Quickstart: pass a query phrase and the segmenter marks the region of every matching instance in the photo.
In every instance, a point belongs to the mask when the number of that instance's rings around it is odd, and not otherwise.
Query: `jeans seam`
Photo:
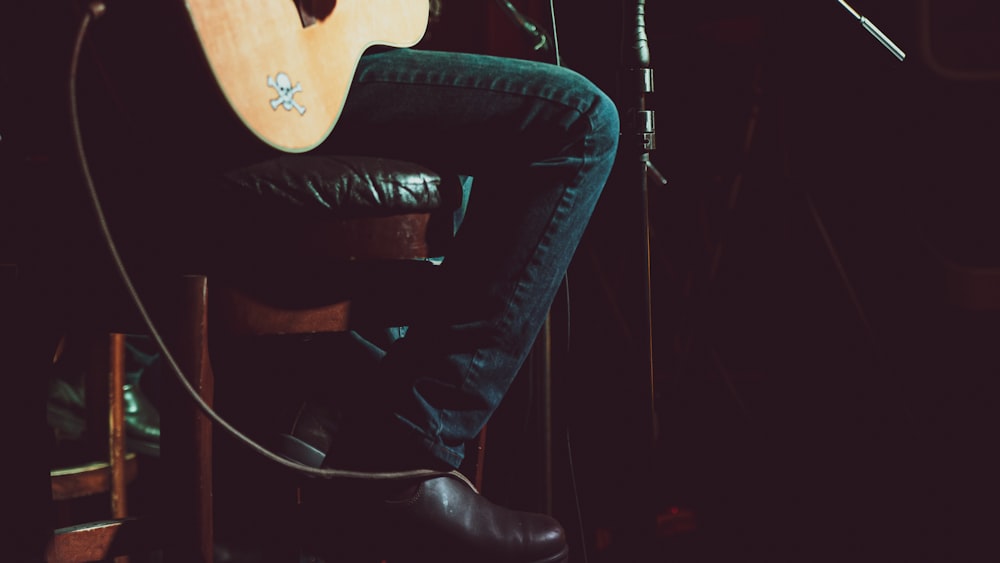
[[[568,202],[568,195],[571,195],[572,186],[579,186],[584,172],[592,163],[588,156],[593,148],[593,134],[596,129],[592,115],[581,112],[587,118],[588,130],[583,136],[584,144],[580,157],[580,164],[574,172],[571,180],[563,185],[558,204],[550,216],[539,238],[533,246],[535,250],[528,261],[524,265],[516,278],[523,281],[524,272],[540,263],[537,251],[544,246],[549,246],[551,235],[549,229],[560,217],[565,217],[576,203],[576,198]],[[497,322],[497,326],[504,326],[510,323],[513,310],[518,309],[514,305],[521,301],[521,295],[524,290],[524,283],[516,283],[514,288],[506,302],[505,309]],[[462,380],[462,388],[466,386],[469,373],[479,370],[483,354],[481,350],[476,350],[475,354],[470,358],[463,371],[466,375]],[[451,450],[439,441],[440,431],[435,437],[435,443],[450,451]],[[448,411],[444,411],[443,416],[451,416]],[[442,423],[442,427],[447,426],[446,422]]]

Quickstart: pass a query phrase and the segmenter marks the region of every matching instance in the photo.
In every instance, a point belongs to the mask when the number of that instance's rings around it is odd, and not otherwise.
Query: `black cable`
[[[178,381],[202,412],[239,442],[244,444],[261,455],[287,468],[316,477],[327,478],[343,478],[363,480],[380,480],[426,478],[447,475],[461,475],[456,472],[445,472],[433,470],[421,470],[386,472],[366,472],[335,469],[320,469],[298,463],[273,453],[245,435],[219,416],[198,394],[183,373],[175,358],[169,350],[152,320],[129,275],[112,237],[90,170],[85,152],[79,118],[76,87],[79,61],[83,44],[91,23],[106,12],[106,5],[98,1],[89,4],[81,19],[71,58],[68,85],[71,121],[77,158],[93,210],[104,241],[111,255],[115,267],[131,299],[149,332]]]
[[[568,427],[565,434],[566,441],[567,460],[577,520],[577,525],[580,532],[580,536],[582,545],[582,555],[583,563],[588,563],[589,559],[587,545],[584,539],[586,537],[582,510],[579,496],[571,444],[570,431]]]
[[[549,0],[549,6],[552,40],[552,48],[555,60],[555,64],[558,66],[563,66],[558,36],[558,28],[554,0]]]

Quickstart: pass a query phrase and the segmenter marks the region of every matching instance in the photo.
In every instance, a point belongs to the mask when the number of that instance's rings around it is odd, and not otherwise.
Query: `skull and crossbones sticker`
[[[277,110],[279,106],[283,107],[287,111],[294,109],[301,115],[306,112],[306,108],[294,100],[294,95],[302,90],[301,83],[297,83],[293,86],[290,78],[285,72],[278,72],[275,77],[268,76],[267,81],[268,86],[276,90],[278,97],[269,101],[273,110]]]

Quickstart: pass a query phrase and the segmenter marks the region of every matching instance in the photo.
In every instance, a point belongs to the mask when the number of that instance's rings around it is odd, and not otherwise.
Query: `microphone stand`
[[[839,4],[853,16],[862,26],[867,31],[876,39],[901,62],[906,59],[906,53],[899,47],[869,19],[856,11],[849,3],[844,0],[838,0]]]
[[[650,152],[656,149],[655,112],[647,107],[647,95],[654,92],[654,78],[646,29],[645,0],[634,0],[623,3],[623,16],[624,26],[621,57],[626,77],[625,95],[633,96],[634,106],[628,109],[623,124],[624,141],[623,146],[626,151],[635,151],[635,169],[627,176],[638,184],[640,215],[640,237],[642,288],[644,358],[648,369],[648,387],[649,437],[651,445],[658,439],[658,428],[654,402],[655,396],[655,381],[652,349],[651,278],[651,234],[649,204],[649,181],[652,176],[660,185],[667,185],[667,180],[650,161]],[[900,61],[905,60],[906,54],[894,43],[870,20],[857,12],[846,0],[837,0],[856,20]]]
[[[496,4],[504,15],[533,42],[532,51],[537,52],[549,51],[553,49],[553,42],[546,30],[531,19],[525,16],[508,0],[495,0]],[[557,59],[556,64],[560,64]]]
[[[635,183],[638,189],[640,266],[642,330],[640,347],[643,358],[640,367],[647,382],[640,392],[643,404],[638,410],[640,423],[636,435],[634,469],[637,473],[627,486],[629,495],[637,503],[627,508],[618,531],[624,538],[615,540],[615,544],[625,544],[624,553],[618,554],[621,560],[642,562],[655,556],[657,513],[650,490],[654,475],[654,452],[660,435],[657,417],[652,332],[651,257],[651,232],[649,202],[649,179],[666,186],[667,180],[650,161],[650,154],[656,147],[655,112],[647,106],[647,96],[654,92],[654,78],[646,29],[645,0],[623,1],[623,37],[621,55],[624,83],[623,94],[628,101],[622,122],[623,128],[622,146],[627,184]],[[905,60],[905,53],[868,19],[857,12],[844,0],[837,0],[873,36],[900,61]]]
[[[617,531],[625,537],[614,541],[626,552],[618,555],[624,560],[643,561],[653,557],[655,552],[657,509],[651,489],[653,485],[655,450],[659,432],[655,401],[655,379],[653,359],[651,289],[651,234],[649,200],[649,184],[651,178],[661,185],[668,183],[650,160],[650,153],[656,147],[655,114],[647,105],[647,96],[654,92],[654,80],[646,31],[645,0],[631,0],[622,3],[623,19],[621,63],[623,74],[622,92],[626,100],[623,105],[621,155],[627,187],[635,184],[639,217],[638,246],[639,250],[640,302],[641,327],[636,333],[641,357],[636,366],[639,381],[629,382],[629,390],[636,394],[633,413],[636,417],[634,441],[634,478],[627,479],[628,497],[633,500],[622,520],[623,529]]]
[[[640,250],[643,321],[643,353],[645,364],[644,368],[648,373],[648,386],[649,438],[651,445],[658,437],[654,400],[655,379],[653,370],[651,294],[651,234],[649,204],[649,180],[652,175],[662,184],[668,183],[651,162],[650,153],[656,147],[655,112],[647,107],[647,95],[654,92],[654,81],[645,22],[645,0],[634,0],[631,14],[625,14],[625,22],[633,22],[635,27],[627,27],[623,45],[622,60],[626,78],[626,94],[634,97],[634,107],[628,109],[624,127],[624,146],[627,151],[634,151],[636,159],[632,173],[638,185],[640,224]]]

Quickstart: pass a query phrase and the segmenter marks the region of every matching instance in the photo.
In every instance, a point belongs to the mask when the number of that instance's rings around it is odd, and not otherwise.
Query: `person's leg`
[[[530,350],[607,179],[616,154],[619,130],[616,106],[582,76],[551,65],[471,55],[395,50],[364,57],[340,122],[322,150],[391,157],[474,177],[466,214],[444,258],[426,316],[412,320],[405,335],[391,343],[377,368],[375,389],[358,419],[339,428],[324,462],[326,467],[380,470],[459,467],[465,443],[475,437],[497,407]],[[454,474],[412,482],[358,483],[332,488],[337,495],[319,504],[321,513],[336,518],[332,529],[350,529],[361,536],[372,532],[390,560],[476,561],[484,563],[564,563],[569,551],[562,526],[550,516],[514,511],[490,503]]]
[[[379,431],[418,439],[437,460],[456,468],[462,460],[464,443],[474,438],[493,413],[530,350],[610,172],[615,157],[619,133],[618,114],[614,104],[590,82],[572,71],[542,63],[462,54],[396,50],[365,56],[341,119],[324,150],[362,152],[408,160],[474,177],[466,216],[444,261],[432,315],[412,322],[408,332],[391,347],[381,365],[383,411],[375,414],[357,433]],[[354,462],[331,454],[328,465]],[[373,437],[368,442],[380,449],[386,448],[382,437]],[[379,451],[365,451],[365,456],[378,456]],[[403,455],[397,446],[391,455]]]

